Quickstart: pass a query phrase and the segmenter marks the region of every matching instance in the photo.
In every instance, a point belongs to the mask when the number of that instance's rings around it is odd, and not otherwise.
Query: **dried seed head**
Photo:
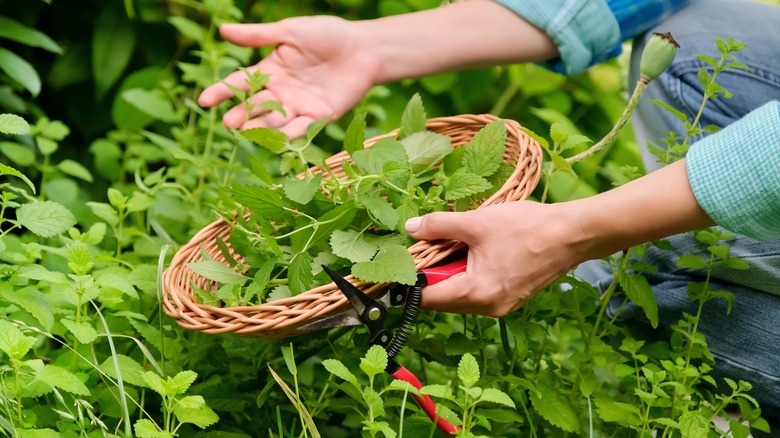
[[[647,83],[658,77],[661,73],[667,69],[672,62],[676,54],[677,50],[680,46],[674,39],[670,33],[661,33],[655,32],[646,45],[642,54],[640,65],[640,70],[641,80]]]

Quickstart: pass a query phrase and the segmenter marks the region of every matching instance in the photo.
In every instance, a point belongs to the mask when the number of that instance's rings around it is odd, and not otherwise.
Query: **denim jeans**
[[[695,118],[703,97],[703,89],[697,77],[698,68],[710,66],[693,55],[702,53],[719,60],[714,34],[748,44],[746,49],[735,53],[739,60],[751,67],[753,71],[729,70],[717,75],[717,82],[735,95],[730,99],[719,98],[708,103],[702,115],[701,125],[727,126],[766,102],[780,99],[780,7],[743,0],[695,0],[650,31],[671,32],[681,46],[673,63],[668,70],[651,84],[634,114],[633,123],[647,172],[661,167],[645,147],[648,140],[658,145],[667,131],[685,133],[682,123],[649,100],[660,100],[685,113],[691,122]],[[780,408],[780,240],[764,242],[737,235],[725,242],[731,249],[731,256],[745,259],[751,267],[746,272],[719,268],[712,275],[711,286],[716,290],[727,290],[737,295],[732,312],[727,317],[725,300],[718,298],[707,303],[699,326],[716,361],[715,368],[717,374],[751,382],[754,386],[752,393],[767,409]],[[647,274],[647,278],[656,294],[661,325],[669,325],[679,320],[683,312],[694,314],[698,306],[691,303],[687,294],[687,282],[702,282],[704,272],[676,267],[681,254],[709,255],[705,246],[694,239],[692,232],[670,237],[671,251],[652,247],[647,254],[647,261],[658,268],[658,274]],[[602,261],[589,261],[576,268],[577,276],[605,290],[612,281],[612,274]],[[651,330],[641,309],[628,304],[618,316],[627,324],[634,324],[644,329]],[[634,40],[629,84],[637,83],[640,52],[651,32]],[[617,296],[607,310],[614,315],[624,299]]]

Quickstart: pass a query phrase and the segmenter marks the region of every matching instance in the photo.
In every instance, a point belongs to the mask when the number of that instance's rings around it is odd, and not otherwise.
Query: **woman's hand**
[[[518,201],[461,213],[439,212],[410,220],[405,227],[415,239],[456,239],[469,245],[467,271],[456,275],[449,279],[423,289],[422,308],[459,313],[481,314],[494,317],[502,316],[520,307],[540,291],[567,272],[580,261],[572,243],[581,240],[582,231],[576,221],[568,219],[563,204],[544,204],[528,201]]]
[[[335,120],[355,105],[374,84],[378,65],[376,53],[366,48],[358,28],[351,22],[333,16],[313,16],[292,18],[269,24],[225,24],[220,29],[221,36],[231,43],[246,47],[277,46],[270,55],[247,70],[270,74],[269,81],[264,90],[251,97],[251,103],[258,104],[265,101],[278,101],[286,111],[286,116],[256,106],[248,114],[244,105],[236,105],[223,116],[223,123],[228,127],[246,129],[257,127],[277,128],[292,138],[302,136],[310,123],[328,117]],[[208,108],[234,96],[227,86],[220,82],[203,91],[198,100],[200,105]],[[248,92],[245,72],[237,71],[223,81]]]

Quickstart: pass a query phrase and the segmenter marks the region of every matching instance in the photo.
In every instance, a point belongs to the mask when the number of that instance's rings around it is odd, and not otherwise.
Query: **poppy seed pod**
[[[674,59],[677,50],[680,46],[674,39],[670,33],[659,33],[655,32],[646,45],[642,54],[640,65],[640,71],[641,79],[647,83],[658,77],[661,73],[667,69]]]

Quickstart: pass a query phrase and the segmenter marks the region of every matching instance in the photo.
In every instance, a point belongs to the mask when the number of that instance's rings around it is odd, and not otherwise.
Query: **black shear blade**
[[[372,300],[359,289],[337,273],[326,266],[322,265],[323,268],[341,291],[348,299],[357,312],[358,316],[362,319],[363,314],[366,308],[376,304]]]

